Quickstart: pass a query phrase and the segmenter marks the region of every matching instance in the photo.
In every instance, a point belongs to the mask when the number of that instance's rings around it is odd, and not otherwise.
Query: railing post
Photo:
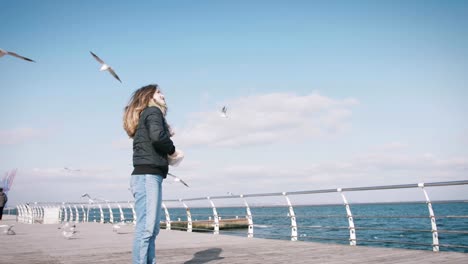
[[[114,219],[112,209],[109,203],[107,202],[106,202],[107,204],[110,216],[109,222],[112,223],[114,223]]]
[[[217,235],[218,233],[219,235],[219,219],[217,211],[215,206],[213,202],[210,198],[211,197],[207,197],[211,205],[213,211],[214,221],[214,230],[213,234]]]
[[[100,204],[98,204],[100,212],[100,223],[104,223],[104,213],[102,207],[102,205]]]
[[[86,222],[89,222],[90,206],[92,204],[88,203],[87,206],[86,212],[87,210],[86,215]]]
[[[136,224],[136,220],[137,216],[136,217],[136,212],[132,203],[130,203],[130,200],[128,203],[132,210],[133,224]]]
[[[70,216],[69,221],[73,221],[73,212],[71,206],[72,205],[68,205],[69,211],[70,211],[70,215],[68,216]]]
[[[29,223],[31,217],[29,207],[27,204],[24,204],[25,216],[25,223]]]
[[[23,223],[27,223],[27,210],[25,204],[23,204],[21,205],[22,215],[22,221]]]
[[[187,232],[192,232],[192,219],[190,209],[182,199],[179,199],[179,200],[183,205],[186,211],[187,217]]]
[[[31,206],[31,207],[33,214],[32,213],[33,217],[32,224],[34,224],[39,217],[38,207],[37,206],[37,202],[35,202],[34,205]]]
[[[74,205],[76,217],[75,218],[75,222],[79,223],[80,221],[79,213],[78,208],[76,205]]]
[[[339,192],[342,198],[346,209],[347,217],[349,225],[349,229],[350,237],[349,239],[351,247],[352,246],[356,246],[357,243],[356,238],[356,232],[353,219],[352,213],[348,202],[343,192],[342,193],[342,188],[338,188],[337,191],[338,192]]]
[[[87,217],[84,206],[83,204],[80,204],[81,210],[82,208],[83,216],[83,222],[87,222]]]
[[[120,222],[125,222],[125,217],[121,206],[118,202],[117,206],[118,205],[120,216]]]
[[[29,210],[27,204],[23,204],[24,214],[24,221],[22,222],[27,223],[29,223],[29,219],[30,215],[29,214]]]
[[[434,213],[431,202],[427,193],[425,189],[424,188],[424,183],[418,183],[418,187],[423,191],[425,197],[429,212],[429,216],[431,220],[431,229],[433,240],[433,250],[434,252],[438,252],[439,250],[439,244],[437,228],[436,221]]]
[[[17,222],[21,222],[21,216],[22,218],[21,214],[20,205],[18,205],[16,206],[17,210],[17,214],[16,219]]]
[[[63,222],[62,221],[63,213],[62,209],[63,205],[63,202],[62,205],[59,205],[59,223]]]
[[[38,209],[40,209],[40,215],[42,222],[44,219],[44,206],[42,206]]]
[[[68,214],[66,205],[63,201],[62,206],[63,204],[64,214],[64,222],[67,222],[68,220]]]
[[[253,232],[253,220],[250,208],[247,202],[247,201],[241,193],[240,198],[243,198],[244,203],[246,207],[247,218],[248,222],[248,238],[252,238],[254,233]]]
[[[287,202],[289,208],[289,212],[288,214],[291,220],[291,241],[297,241],[297,226],[295,214],[294,210],[289,198],[288,197],[286,192],[283,192],[282,194],[285,198]]]
[[[166,224],[166,230],[171,230],[171,224],[170,215],[168,210],[165,204],[166,203],[162,203],[162,207],[164,208],[166,221],[165,220]]]
[[[34,222],[34,218],[33,207],[27,204],[27,208],[29,213],[28,222],[29,224],[33,224]]]

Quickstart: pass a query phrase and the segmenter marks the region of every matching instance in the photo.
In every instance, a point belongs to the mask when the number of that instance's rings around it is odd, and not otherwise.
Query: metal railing
[[[359,244],[410,245],[422,247],[431,247],[434,252],[440,251],[440,247],[461,249],[461,251],[468,252],[468,245],[463,243],[455,244],[442,244],[439,234],[448,234],[466,237],[468,233],[468,222],[464,222],[465,226],[459,229],[439,229],[432,203],[426,188],[433,187],[464,185],[468,185],[468,180],[458,181],[376,186],[312,190],[302,191],[237,195],[233,194],[223,196],[171,199],[164,200],[162,205],[163,215],[162,224],[167,229],[177,229],[189,232],[196,231],[208,231],[218,235],[222,229],[223,219],[227,217],[233,217],[244,220],[247,231],[245,235],[253,238],[255,223],[265,228],[272,228],[276,230],[289,230],[288,238],[292,241],[303,240],[336,241],[348,240],[349,245],[354,246]],[[48,211],[57,211],[56,222],[72,221],[79,222],[97,222],[102,223],[135,222],[136,216],[132,200],[122,202],[76,203],[30,203],[17,206],[17,221],[28,223],[39,223],[43,222]],[[346,193],[379,190],[394,190],[397,189],[419,189],[427,207],[425,215],[379,215],[353,214],[351,206],[346,197]],[[296,209],[292,203],[290,197],[302,195],[309,195],[337,193],[341,199],[345,214],[324,215],[318,214],[297,214]],[[284,218],[284,213],[269,214],[254,214],[247,200],[260,197],[284,197],[284,206],[276,207],[275,213],[282,208],[286,207],[285,211],[288,222],[277,221],[278,218]],[[386,233],[413,234],[431,234],[431,241],[423,242],[419,240],[406,241],[402,240],[372,239],[368,236],[359,237],[356,231],[378,234]],[[216,207],[215,201],[234,199],[241,200],[245,214],[240,218],[238,209],[235,215],[220,214],[219,210],[233,207]],[[402,226],[395,227],[385,224],[393,219],[407,219],[406,221],[425,219],[429,220],[426,228],[409,228],[402,222]],[[334,219],[344,219],[347,225],[309,225],[305,220],[324,218],[334,223]],[[468,215],[437,215],[438,220],[468,219]],[[198,221],[197,217],[202,217],[204,222],[209,221],[210,228],[194,228]],[[206,207],[189,207],[190,203],[206,201]],[[364,223],[365,219],[382,220],[386,222],[374,222],[372,226]],[[284,234],[272,233],[265,237],[284,238]],[[336,233],[341,231],[347,231],[346,237],[340,232],[340,236],[332,237],[329,233]],[[300,234],[298,230],[313,230],[312,235]],[[233,230],[222,230],[223,233],[229,234]],[[175,224],[183,221],[183,226]],[[262,237],[261,232],[254,236]],[[197,210],[203,213],[192,213]],[[174,213],[171,219],[171,209]],[[326,230],[320,233],[316,230]],[[297,220],[302,220],[303,224]]]

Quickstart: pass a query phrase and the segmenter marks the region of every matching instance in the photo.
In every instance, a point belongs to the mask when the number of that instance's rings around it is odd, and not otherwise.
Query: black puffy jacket
[[[175,151],[175,147],[169,135],[170,135],[166,121],[162,112],[158,107],[150,106],[143,110],[140,116],[139,122],[133,140],[133,164],[135,169],[132,174],[157,174],[161,175],[165,178],[168,171],[168,164],[167,155],[172,155]]]

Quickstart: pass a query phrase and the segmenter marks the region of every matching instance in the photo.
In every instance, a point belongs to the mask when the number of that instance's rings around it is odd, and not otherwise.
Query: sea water
[[[350,207],[355,228],[357,246],[370,246],[403,248],[425,250],[432,250],[433,236],[427,203],[388,203],[386,204],[352,204]],[[344,205],[309,205],[307,206],[294,206],[294,211],[297,227],[297,240],[318,242],[323,243],[350,244],[349,222]],[[432,203],[437,225],[439,244],[449,246],[441,246],[439,251],[454,251],[468,253],[468,203],[464,202]],[[250,207],[254,226],[253,236],[258,238],[291,240],[291,219],[288,207],[282,206],[260,207]],[[246,218],[246,207],[221,207],[216,209],[220,219]],[[213,219],[213,208],[190,208],[192,221]],[[171,221],[187,221],[187,216],[185,208],[168,208]],[[247,236],[247,228],[240,229],[220,230],[220,234],[240,236]],[[101,222],[101,211],[97,208],[92,208],[89,213],[88,222]],[[123,209],[124,221],[133,221],[132,210],[128,207]],[[118,208],[112,208],[113,222],[122,221],[120,212]],[[107,207],[103,207],[104,222],[110,222],[110,215]],[[163,211],[161,221],[165,222],[165,215]],[[208,229],[204,232],[213,232]]]

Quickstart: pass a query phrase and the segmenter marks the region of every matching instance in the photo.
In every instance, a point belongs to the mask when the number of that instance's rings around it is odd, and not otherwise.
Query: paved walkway
[[[157,248],[158,264],[172,264],[227,263],[231,264],[242,263],[258,264],[265,263],[384,263],[468,263],[468,254],[451,252],[442,252],[436,253],[428,251],[367,247],[356,247],[308,242],[297,242],[228,236],[186,232],[161,230],[160,235],[157,240]],[[112,225],[108,224],[88,223],[81,223],[77,225],[78,235],[75,239],[64,239],[57,225],[46,225],[36,224],[32,225],[16,223],[12,216],[6,216],[0,224],[15,224],[16,235],[10,235],[0,234],[0,264],[6,264],[19,263],[24,264],[67,263],[131,263],[131,247],[133,233],[119,234],[112,232]]]

